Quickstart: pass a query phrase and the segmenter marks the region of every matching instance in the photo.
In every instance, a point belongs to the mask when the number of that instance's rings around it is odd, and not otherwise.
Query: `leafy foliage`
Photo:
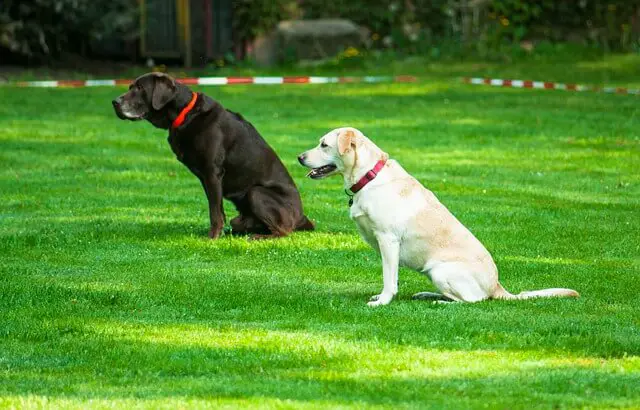
[[[57,56],[66,51],[85,53],[91,41],[111,35],[121,36],[132,36],[136,25],[137,3],[132,0],[4,0],[0,4],[0,48],[4,48],[13,53],[29,57]]]
[[[369,46],[375,49],[394,49],[405,53],[438,56],[443,50],[462,46],[466,52],[476,50],[482,57],[521,43],[536,44],[542,41],[561,42],[569,41],[597,47],[606,51],[640,51],[640,0],[392,0],[234,0],[233,5],[233,27],[235,42],[241,48],[261,33],[270,32],[282,19],[339,17],[350,19],[369,30]],[[136,16],[138,4],[135,0],[4,0],[0,2],[0,49],[28,57],[54,57],[66,51],[84,54],[93,40],[111,36],[122,38],[136,36],[138,28]]]
[[[441,44],[444,39],[455,39],[472,45],[496,49],[507,43],[517,43],[524,40],[576,41],[600,46],[608,50],[630,50],[638,46],[640,38],[640,0],[541,0],[537,1],[515,0],[408,0],[404,1],[362,0],[340,0],[329,2],[322,0],[302,0],[300,6],[306,18],[341,17],[348,18],[371,29],[373,46],[420,51],[420,43]]]
[[[291,1],[275,0],[237,0],[233,2],[233,28],[236,39],[241,41],[250,40],[263,33],[269,31],[275,27],[279,21],[285,18],[286,14],[286,6]]]
[[[535,2],[519,0],[494,0],[490,8],[488,32],[493,36],[506,41],[516,42],[525,38],[558,41],[568,40],[594,43],[606,49],[630,50],[640,38],[640,1],[618,0],[546,0]]]

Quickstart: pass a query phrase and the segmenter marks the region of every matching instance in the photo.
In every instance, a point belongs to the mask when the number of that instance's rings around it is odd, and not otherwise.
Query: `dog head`
[[[318,146],[301,154],[298,158],[300,164],[312,170],[306,175],[313,179],[320,179],[339,173],[345,175],[346,180],[353,180],[360,170],[369,166],[382,158],[386,159],[387,155],[374,144],[358,129],[350,127],[344,127],[330,131],[321,138]]]
[[[170,119],[171,113],[168,111],[176,104],[170,104],[178,98],[189,100],[192,92],[186,87],[178,83],[171,77],[163,73],[154,72],[145,74],[137,78],[129,87],[128,91],[112,101],[113,106],[117,115],[121,119],[134,121],[143,119],[147,120],[157,127],[167,129],[171,123]]]

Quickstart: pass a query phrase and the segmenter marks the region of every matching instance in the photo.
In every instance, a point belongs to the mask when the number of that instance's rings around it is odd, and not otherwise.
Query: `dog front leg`
[[[210,221],[210,226],[209,237],[213,239],[217,238],[221,235],[224,225],[225,217],[222,200],[223,198],[221,181],[216,170],[211,170],[206,173],[202,179],[202,181],[208,201]]]
[[[400,247],[399,242],[395,236],[386,233],[375,234],[382,260],[383,280],[383,288],[382,293],[371,298],[371,302],[367,302],[369,306],[376,306],[389,304],[398,291],[398,280],[399,258]]]

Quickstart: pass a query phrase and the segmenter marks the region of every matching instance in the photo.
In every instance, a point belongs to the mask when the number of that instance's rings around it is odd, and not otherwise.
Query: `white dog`
[[[355,128],[346,127],[333,130],[322,137],[319,146],[303,153],[298,158],[301,164],[312,169],[307,175],[315,180],[339,173],[343,175],[345,191],[350,195],[350,217],[355,220],[361,236],[381,254],[383,267],[383,291],[370,299],[369,306],[387,305],[398,292],[398,268],[402,265],[427,274],[441,293],[423,292],[414,295],[414,299],[426,299],[444,301],[476,302],[487,299],[526,299],[536,297],[579,297],[578,293],[572,289],[556,288],[524,292],[514,295],[505,290],[499,282],[497,268],[490,254],[480,241],[439,202],[435,195],[409,174],[396,162]]]

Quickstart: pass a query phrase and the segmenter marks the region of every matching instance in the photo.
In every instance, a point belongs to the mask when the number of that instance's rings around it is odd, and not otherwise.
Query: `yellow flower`
[[[509,21],[506,17],[502,16],[504,17],[500,17],[500,22],[503,26],[507,26],[511,23]]]
[[[355,48],[353,47],[349,47],[344,51],[344,55],[347,57],[351,57],[359,55],[359,51]]]

